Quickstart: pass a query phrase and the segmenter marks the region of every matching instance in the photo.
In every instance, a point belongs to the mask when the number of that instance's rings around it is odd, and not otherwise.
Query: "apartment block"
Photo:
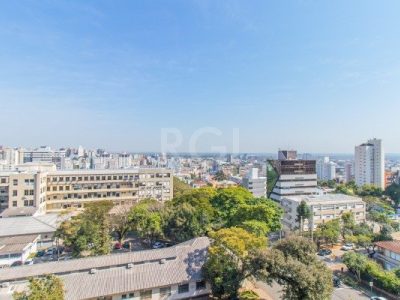
[[[127,205],[132,204],[146,198],[151,198],[163,202],[172,198],[172,175],[170,171],[163,169],[145,169],[105,170],[60,171],[51,172],[47,174],[46,201],[46,207],[48,212],[57,211],[72,207],[79,208],[83,207],[85,203],[104,200],[110,200],[119,205]]]
[[[346,212],[351,212],[354,216],[357,223],[365,222],[366,218],[366,205],[361,198],[342,194],[327,194],[323,195],[299,196],[284,197],[281,201],[281,205],[284,210],[284,216],[282,221],[284,226],[289,229],[292,230],[299,227],[299,223],[297,220],[297,208],[303,200],[309,206],[312,213],[312,218],[309,220],[304,220],[304,226],[303,230],[307,231],[312,228],[314,231],[319,224],[339,218]]]
[[[0,172],[0,210],[34,207],[39,214],[47,212],[57,212],[67,208],[82,208],[87,203],[104,200],[109,200],[119,205],[129,205],[146,198],[152,198],[162,202],[172,198],[173,188],[173,177],[170,170],[164,169],[142,168],[118,170],[82,170],[64,171],[56,170],[54,164],[31,164],[22,164],[13,172]]]
[[[385,188],[384,156],[384,153],[382,144],[382,140],[378,139],[372,139],[367,141],[367,142],[355,147],[355,181],[358,186],[362,186],[368,184],[372,184],[383,189]]]

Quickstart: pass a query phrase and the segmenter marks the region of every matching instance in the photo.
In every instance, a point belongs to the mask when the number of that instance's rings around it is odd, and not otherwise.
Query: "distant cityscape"
[[[191,252],[202,253],[210,246],[210,239],[194,234],[191,240],[181,244],[171,232],[169,222],[181,222],[183,207],[174,212],[168,210],[170,203],[196,200],[196,191],[227,193],[222,203],[241,191],[240,186],[256,201],[266,201],[281,211],[279,236],[290,236],[295,232],[315,234],[320,242],[323,228],[350,216],[356,226],[364,226],[370,234],[376,230],[381,237],[384,227],[378,222],[391,222],[394,229],[400,218],[400,201],[383,198],[395,210],[386,212],[381,199],[371,206],[364,196],[384,196],[384,191],[400,185],[400,157],[385,155],[382,140],[371,139],[355,146],[354,155],[334,155],[300,154],[294,149],[279,149],[276,154],[232,154],[110,153],[103,149],[90,150],[83,147],[54,149],[45,145],[34,149],[0,146],[0,265],[4,268],[30,264],[28,275],[18,272],[18,267],[7,272],[0,270],[0,295],[11,296],[15,289],[25,290],[30,276],[42,276],[51,273],[59,277],[65,286],[67,299],[150,299],[167,299],[174,294],[177,299],[207,299],[212,288],[201,273],[206,256],[199,257],[199,264],[193,276],[187,277],[186,270]],[[79,244],[65,240],[72,231],[66,227],[87,220],[78,218],[109,204],[112,206],[107,218],[119,220],[106,231],[119,232],[118,226],[128,226],[118,242],[112,242],[113,253],[124,250],[123,256],[106,259],[102,256],[83,259],[81,265],[72,263],[76,257],[84,257],[81,252],[66,250]],[[388,240],[374,244],[379,250],[374,257],[388,270],[396,269],[400,264],[396,250]],[[151,223],[141,223],[134,228],[135,214],[141,214],[148,203],[152,207],[146,214],[160,213],[159,218],[175,213],[159,232],[153,233]],[[101,290],[90,290],[75,282],[80,279],[95,285],[99,284],[94,274],[125,280],[134,277],[137,283],[121,286],[117,284]],[[157,283],[152,283],[151,277],[160,272],[178,272],[171,280],[161,276]],[[145,264],[144,270],[134,273],[118,271],[122,268],[128,270],[137,268],[135,264]],[[93,242],[84,242],[81,247],[90,253]],[[347,242],[341,249],[355,249],[355,244]],[[330,250],[322,249],[317,255],[326,255]],[[256,222],[266,222],[270,216],[264,216]],[[108,244],[101,253],[111,253]],[[148,244],[153,235],[160,240]],[[149,246],[160,251],[147,253]],[[138,239],[136,234],[143,234],[147,239]],[[134,236],[125,235],[132,229]],[[97,226],[97,220],[92,220],[92,226]],[[162,242],[161,237],[170,237]],[[64,239],[60,247],[60,236]],[[250,218],[257,217],[256,211]],[[173,266],[168,260],[176,261]]]

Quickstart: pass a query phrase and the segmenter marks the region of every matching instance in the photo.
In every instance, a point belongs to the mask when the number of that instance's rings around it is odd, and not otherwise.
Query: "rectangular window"
[[[18,185],[18,180],[16,179],[13,180],[13,185],[16,186]]]
[[[189,291],[189,284],[181,284],[183,285],[179,285],[178,288],[178,292],[179,294],[184,293],[190,292]]]
[[[17,207],[17,201],[13,201],[13,207]]]
[[[203,281],[196,282],[196,290],[201,290],[206,288],[206,283],[203,279]]]
[[[164,287],[160,288],[160,297],[161,299],[165,299],[167,297],[171,296],[171,287]]]
[[[28,200],[24,200],[24,206],[28,206],[29,205]]]
[[[29,206],[34,206],[34,201],[33,200],[29,200]]]
[[[13,196],[17,196],[18,194],[17,190],[13,190]]]
[[[140,299],[143,300],[148,299],[152,299],[152,290],[148,290],[144,291],[141,291],[140,294]]]

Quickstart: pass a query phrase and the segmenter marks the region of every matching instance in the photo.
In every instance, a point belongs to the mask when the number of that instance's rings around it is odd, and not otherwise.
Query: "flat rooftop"
[[[284,199],[287,199],[298,202],[305,201],[309,204],[331,204],[338,203],[359,202],[363,200],[359,197],[342,194],[324,194],[322,195],[318,195],[296,196],[292,196],[284,197]]]

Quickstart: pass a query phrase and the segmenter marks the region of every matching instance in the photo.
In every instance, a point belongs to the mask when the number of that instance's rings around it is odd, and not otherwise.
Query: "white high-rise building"
[[[355,181],[358,186],[362,186],[366,184],[372,184],[383,189],[385,188],[384,158],[384,153],[382,145],[382,140],[373,138],[375,139],[368,140],[367,142],[355,147]]]
[[[329,157],[324,157],[324,158],[317,161],[317,167],[316,172],[317,170],[317,176],[319,180],[334,180],[336,177],[336,165],[334,162],[330,161]]]
[[[267,191],[267,181],[266,177],[259,177],[258,172],[260,171],[256,168],[251,168],[249,172],[246,177],[243,178],[243,186],[249,190],[255,197],[266,197]]]

